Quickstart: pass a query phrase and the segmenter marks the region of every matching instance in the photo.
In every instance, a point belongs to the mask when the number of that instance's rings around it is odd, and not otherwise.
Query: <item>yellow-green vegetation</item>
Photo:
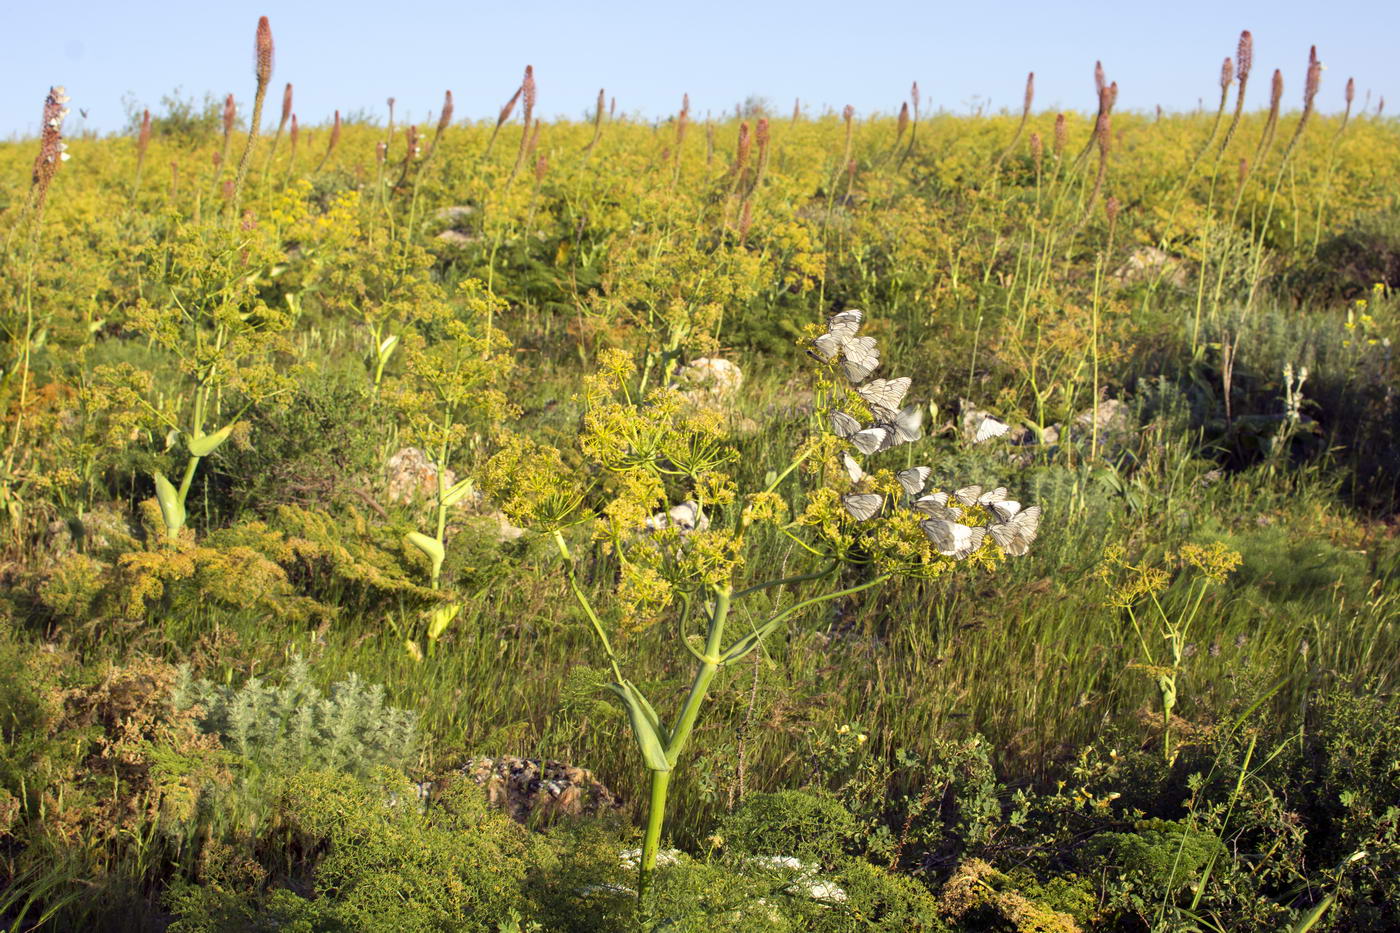
[[[1152,115],[1116,112],[1110,85],[1092,116],[1075,113],[871,115],[676,117],[650,124],[597,112],[579,123],[539,121],[533,73],[498,120],[429,126],[297,125],[289,96],[275,135],[176,99],[119,135],[62,140],[63,93],[44,102],[44,138],[0,145],[0,922],[6,929],[351,930],[1393,930],[1400,891],[1400,548],[1394,536],[1400,433],[1393,341],[1400,340],[1400,122],[1361,110],[1310,61],[1296,110],[1241,111],[1240,72],[1223,75],[1218,112]],[[589,769],[624,805],[518,826],[462,770],[479,756],[552,759]],[[270,80],[259,58],[258,107]]]

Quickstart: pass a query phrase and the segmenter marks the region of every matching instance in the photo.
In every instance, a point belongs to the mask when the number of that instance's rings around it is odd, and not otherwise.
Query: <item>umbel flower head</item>
[[[858,333],[865,315],[860,310],[846,310],[830,316],[825,330],[809,339],[809,354],[836,373],[824,394],[832,400],[822,413],[828,433],[821,446],[838,453],[850,488],[838,496],[832,489],[817,496],[799,521],[819,529],[838,550],[864,549],[889,570],[924,575],[940,573],[951,561],[1025,555],[1037,537],[1041,507],[1024,507],[1003,487],[987,490],[975,484],[949,490],[929,490],[930,466],[916,466],[894,472],[882,470],[869,474],[851,452],[869,457],[922,438],[922,407],[917,404],[903,405],[912,381],[909,377],[869,378],[882,363],[876,338]]]

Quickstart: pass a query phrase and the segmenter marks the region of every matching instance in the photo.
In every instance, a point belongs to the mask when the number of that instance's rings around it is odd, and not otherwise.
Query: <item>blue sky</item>
[[[687,91],[695,113],[725,110],[752,94],[767,97],[785,114],[799,97],[811,112],[852,103],[860,113],[895,111],[916,79],[929,106],[964,112],[979,103],[1018,108],[1027,71],[1037,72],[1037,110],[1093,108],[1092,63],[1102,58],[1109,78],[1120,83],[1120,109],[1191,109],[1201,97],[1213,102],[1220,63],[1245,27],[1255,35],[1255,78],[1251,82],[1251,104],[1265,106],[1271,69],[1284,69],[1287,105],[1298,106],[1310,43],[1325,63],[1319,108],[1340,110],[1346,77],[1356,77],[1359,99],[1389,96],[1388,111],[1400,110],[1400,67],[1394,46],[1400,31],[1400,3],[1375,0],[1209,2],[1060,4],[1049,2],[841,2],[773,3],[720,0],[706,4],[509,2],[276,2],[92,2],[84,0],[53,8],[12,0],[4,14],[0,53],[0,138],[35,133],[48,85],[65,84],[74,102],[69,133],[85,126],[107,132],[125,124],[124,96],[152,109],[178,85],[186,96],[233,92],[241,104],[252,100],[252,47],[257,16],[269,15],[278,51],[267,119],[275,120],[282,83],[295,84],[295,110],[306,125],[326,121],[335,108],[384,115],[386,97],[396,96],[402,117],[423,120],[453,89],[458,117],[491,117],[516,86],[525,63],[535,65],[542,115],[582,116],[604,86],[622,111],[660,118],[674,112]]]

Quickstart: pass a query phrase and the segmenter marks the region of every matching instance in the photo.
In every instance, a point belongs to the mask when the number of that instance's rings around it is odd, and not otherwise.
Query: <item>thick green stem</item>
[[[719,669],[723,635],[732,597],[732,589],[727,585],[715,589],[716,598],[711,617],[704,656],[698,663],[690,691],[668,741],[666,751],[667,760],[673,769],[690,736],[709,688]],[[647,830],[644,839],[639,881],[639,905],[643,903],[651,874],[654,870],[665,813],[666,796],[671,772],[651,771],[651,795],[648,812]]]
[[[650,792],[648,808],[648,817],[643,846],[642,869],[640,875],[638,889],[638,905],[645,904],[651,877],[659,847],[671,771],[649,771],[650,777]]]

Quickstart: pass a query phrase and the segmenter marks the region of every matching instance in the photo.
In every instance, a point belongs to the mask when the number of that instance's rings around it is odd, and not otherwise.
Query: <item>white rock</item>
[[[720,358],[699,358],[677,368],[674,375],[674,384],[688,400],[696,404],[718,405],[731,402],[743,384],[743,374],[739,367],[731,361]]]

